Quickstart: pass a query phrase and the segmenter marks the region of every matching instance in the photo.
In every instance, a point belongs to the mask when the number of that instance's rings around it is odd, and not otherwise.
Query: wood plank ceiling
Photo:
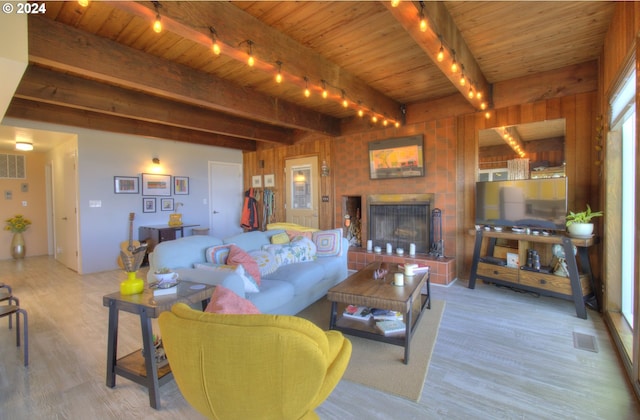
[[[71,2],[47,2],[45,16],[29,16],[29,67],[9,109],[11,116],[255,151],[257,142],[292,144],[304,131],[339,136],[342,122],[356,120],[358,110],[363,109],[367,125],[374,114],[381,121],[402,123],[406,106],[454,95],[464,95],[473,107],[480,110],[482,101],[491,107],[491,84],[598,59],[615,5],[611,2],[402,2],[395,8],[388,2],[359,1],[153,2],[111,2],[91,1],[87,7]],[[462,65],[467,84],[459,85],[460,73],[450,72],[452,59]],[[427,17],[429,29],[422,33],[418,27],[421,13]],[[152,25],[158,13],[164,29],[159,33],[153,32]],[[483,98],[466,96],[469,89],[484,91]],[[213,54],[211,47],[215,39],[221,47],[221,55]],[[446,58],[440,63],[435,57],[442,46]],[[251,68],[246,63],[250,51],[257,63]],[[274,81],[278,71],[285,77],[281,84]]]

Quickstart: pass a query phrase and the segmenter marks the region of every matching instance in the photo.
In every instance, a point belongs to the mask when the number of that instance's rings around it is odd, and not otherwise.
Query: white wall
[[[142,225],[167,224],[170,212],[160,210],[160,197],[157,197],[157,213],[142,213],[142,194],[114,194],[114,176],[139,176],[144,172],[151,172],[153,156],[160,159],[164,174],[188,176],[190,181],[190,195],[170,196],[185,205],[180,209],[185,224],[198,224],[202,227],[209,227],[209,205],[203,201],[209,199],[208,161],[242,163],[242,152],[237,150],[128,135],[124,135],[52,124],[5,118],[3,124],[43,130],[74,133],[78,135],[78,191],[81,258],[82,274],[116,269],[120,243],[128,239],[129,213],[135,212],[134,239],[138,239],[138,227]],[[89,207],[90,201],[101,201],[101,207]]]

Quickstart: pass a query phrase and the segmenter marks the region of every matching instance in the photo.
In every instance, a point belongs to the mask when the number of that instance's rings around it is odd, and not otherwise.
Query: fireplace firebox
[[[430,233],[431,203],[433,199],[433,194],[378,194],[369,196],[367,200],[368,212],[368,239],[372,240],[374,246],[379,246],[384,250],[387,243],[391,244],[393,249],[402,248],[408,252],[411,244],[415,244],[416,253],[428,253],[431,247],[430,240]]]

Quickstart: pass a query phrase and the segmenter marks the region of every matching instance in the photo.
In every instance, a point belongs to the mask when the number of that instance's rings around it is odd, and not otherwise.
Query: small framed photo
[[[189,193],[189,177],[183,176],[174,176],[173,184],[174,190],[174,195],[188,195]]]
[[[142,195],[159,196],[171,196],[171,175],[166,175],[143,173],[142,176]]]
[[[114,176],[114,192],[117,194],[139,194],[139,177],[118,176]]]
[[[173,211],[174,207],[174,199],[172,198],[161,198],[161,211]]]
[[[264,175],[264,184],[265,188],[270,188],[275,187],[275,175],[273,174],[266,174],[268,175]]]
[[[258,175],[254,175],[256,176],[252,176],[252,187],[255,188],[261,188],[262,186],[262,176]]]
[[[143,213],[155,213],[156,211],[156,198],[143,198]]]
[[[508,267],[519,268],[520,266],[519,259],[519,255],[516,253],[507,253],[506,255],[507,265]]]

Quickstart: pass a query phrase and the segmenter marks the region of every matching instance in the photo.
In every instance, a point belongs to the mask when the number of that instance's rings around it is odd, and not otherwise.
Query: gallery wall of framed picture
[[[190,178],[187,176],[174,176],[167,174],[162,174],[142,173],[140,177],[136,176],[114,176],[114,194],[138,194],[142,193],[142,203],[143,213],[156,213],[158,203],[160,211],[174,211],[174,199],[169,197],[173,195],[189,195],[190,191]],[[160,197],[159,202],[155,197]]]

